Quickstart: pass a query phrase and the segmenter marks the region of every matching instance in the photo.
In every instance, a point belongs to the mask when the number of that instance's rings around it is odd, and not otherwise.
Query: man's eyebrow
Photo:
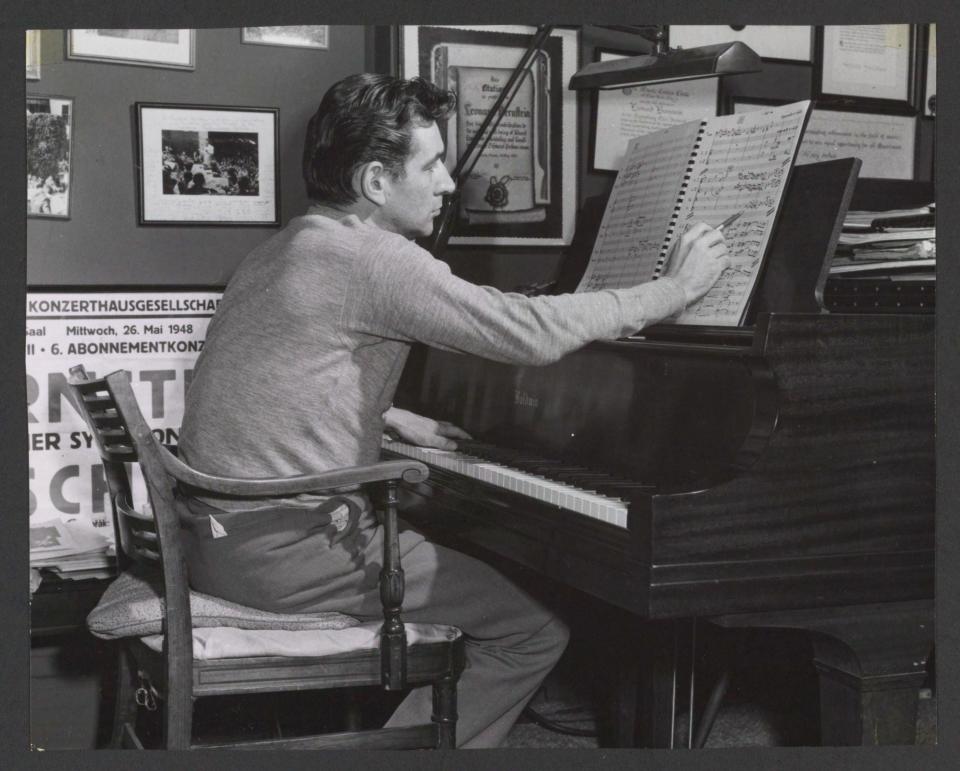
[[[425,169],[433,165],[436,161],[441,160],[445,155],[446,151],[445,149],[440,151],[426,161],[423,167]]]

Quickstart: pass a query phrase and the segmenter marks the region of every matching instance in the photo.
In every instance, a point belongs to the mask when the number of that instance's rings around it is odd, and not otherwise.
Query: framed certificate
[[[619,90],[598,90],[596,96],[596,116],[592,158],[594,171],[615,171],[619,169],[629,141],[635,137],[692,120],[715,116],[718,110],[719,78],[705,78],[701,79],[626,88]],[[599,50],[599,61],[605,61],[632,55],[627,53]]]
[[[572,240],[576,202],[576,152],[577,144],[576,93],[565,88],[578,65],[578,31],[558,28],[552,32],[524,78],[474,168],[460,183],[461,203],[452,227],[451,245],[566,245]],[[447,168],[452,169],[480,126],[535,34],[535,27],[499,26],[407,26],[402,28],[402,77],[421,76],[457,94],[457,108],[440,127],[445,143]]]
[[[915,111],[914,77],[917,27],[909,24],[889,25],[828,25],[821,28],[817,37],[818,61],[816,83],[818,102],[867,108],[885,109],[907,113]]]

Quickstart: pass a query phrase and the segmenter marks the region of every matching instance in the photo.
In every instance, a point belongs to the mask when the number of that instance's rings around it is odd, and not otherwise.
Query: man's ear
[[[378,161],[372,161],[361,166],[355,174],[354,184],[362,197],[377,205],[383,205],[386,201],[387,192],[385,186],[387,179],[387,172],[383,164]]]

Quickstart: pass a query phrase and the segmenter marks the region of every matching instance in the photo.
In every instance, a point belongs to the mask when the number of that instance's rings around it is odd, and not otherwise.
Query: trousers
[[[486,563],[429,541],[406,523],[401,523],[400,552],[406,582],[402,617],[407,622],[449,624],[460,628],[465,638],[466,665],[458,686],[457,746],[465,748],[499,747],[520,713],[563,653],[568,639],[568,628],[550,609]],[[247,512],[226,512],[192,498],[181,521],[191,586],[198,591],[274,612],[342,612],[366,621],[382,618],[378,584],[383,552],[384,529],[371,518],[361,517],[346,535],[312,509],[293,508]],[[429,686],[412,689],[386,723],[390,728],[429,722],[432,706],[432,691]]]

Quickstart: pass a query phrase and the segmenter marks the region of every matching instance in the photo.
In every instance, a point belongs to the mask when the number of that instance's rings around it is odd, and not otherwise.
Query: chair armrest
[[[168,452],[163,452],[162,458],[166,471],[183,484],[206,491],[238,496],[272,496],[329,491],[377,482],[402,481],[413,483],[424,481],[428,476],[428,469],[424,464],[413,460],[401,460],[385,461],[369,465],[344,468],[314,474],[277,478],[235,478],[221,477],[196,471]]]

